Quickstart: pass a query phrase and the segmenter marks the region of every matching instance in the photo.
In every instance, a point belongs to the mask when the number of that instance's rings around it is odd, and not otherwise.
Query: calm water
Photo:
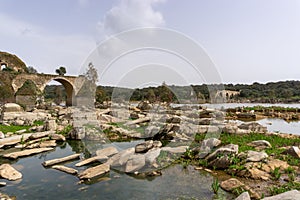
[[[16,168],[23,174],[23,180],[12,182],[7,181],[7,186],[0,189],[1,191],[10,195],[14,195],[19,199],[25,200],[42,199],[68,199],[72,200],[81,199],[193,199],[214,199],[215,197],[211,189],[211,185],[213,178],[210,174],[202,171],[196,171],[190,165],[187,169],[183,169],[181,165],[174,165],[167,168],[162,171],[162,176],[153,177],[148,179],[136,177],[112,170],[107,175],[92,183],[88,183],[78,184],[79,178],[50,168],[46,169],[41,164],[43,161],[68,155],[80,151],[84,152],[81,142],[73,142],[60,147],[57,147],[55,151],[44,153],[34,156],[20,159],[12,164]],[[233,197],[221,190],[219,196],[223,196],[223,199],[232,199]],[[65,164],[67,166],[74,167],[76,161]],[[78,169],[81,170],[85,169],[85,166]]]

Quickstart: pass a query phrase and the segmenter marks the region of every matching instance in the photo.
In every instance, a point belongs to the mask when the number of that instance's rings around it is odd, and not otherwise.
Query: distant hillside
[[[96,94],[96,100],[101,103],[106,100],[110,100],[111,97],[114,90],[118,91],[118,96],[120,99],[125,98],[125,94],[129,94],[129,90],[132,94],[130,98],[133,101],[148,100],[153,101],[157,101],[178,102],[177,96],[181,97],[181,101],[187,101],[191,99],[192,95],[196,96],[200,104],[201,103],[210,102],[210,96],[209,92],[208,87],[212,87],[221,88],[221,85],[211,85],[201,84],[203,85],[181,86],[166,86],[152,87],[140,89],[116,88],[109,86],[98,86]],[[272,82],[264,84],[257,83],[249,84],[227,84],[223,85],[225,90],[238,91],[240,92],[239,95],[233,96],[227,99],[227,102],[249,102],[276,103],[283,103],[300,102],[300,81],[281,81],[279,82]],[[174,95],[174,90],[177,95]],[[193,91],[190,91],[192,87]]]

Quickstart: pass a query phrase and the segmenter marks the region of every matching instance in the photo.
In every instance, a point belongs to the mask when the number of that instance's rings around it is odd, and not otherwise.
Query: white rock
[[[0,177],[1,177],[8,180],[13,180],[11,181],[17,180],[22,178],[22,174],[10,165],[8,164],[2,164],[0,167]]]
[[[15,103],[6,103],[3,107],[3,111],[6,112],[22,112],[24,111],[22,107],[19,105]]]
[[[293,190],[280,194],[270,197],[263,198],[262,200],[299,200],[300,198],[300,192],[297,190]]]

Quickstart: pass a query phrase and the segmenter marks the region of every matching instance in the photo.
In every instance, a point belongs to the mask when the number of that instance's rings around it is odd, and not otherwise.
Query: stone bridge
[[[14,78],[12,82],[12,86],[14,90],[15,94],[18,90],[18,89],[22,87],[26,80],[31,80],[37,87],[40,91],[44,91],[44,89],[49,82],[53,80],[58,82],[62,84],[64,86],[66,93],[67,97],[66,98],[66,105],[69,106],[73,105],[73,97],[76,96],[79,91],[84,83],[85,80],[84,77],[69,76],[65,76],[46,74],[21,74],[16,76],[16,78]]]

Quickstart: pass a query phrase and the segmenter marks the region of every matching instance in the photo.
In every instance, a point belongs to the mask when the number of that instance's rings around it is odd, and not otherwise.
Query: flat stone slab
[[[2,164],[0,167],[0,177],[1,177],[8,180],[14,181],[22,178],[22,174],[10,165],[8,164]]]
[[[52,166],[52,168],[57,170],[70,174],[75,175],[79,172],[77,170],[72,168],[61,165],[56,165]]]
[[[32,135],[30,134],[25,134],[21,135],[16,135],[9,137],[1,139],[0,140],[0,146],[9,146],[17,144],[21,142],[21,140],[25,141],[26,140]]]
[[[3,155],[4,158],[15,159],[19,158],[20,157],[28,156],[44,152],[49,151],[54,149],[52,148],[33,148],[35,149],[30,149],[17,152],[10,153]]]
[[[161,150],[176,154],[179,153],[185,153],[188,147],[189,146],[180,146],[176,147],[162,147]]]
[[[45,132],[40,132],[32,133],[30,137],[28,138],[31,139],[31,140],[40,138],[44,137],[48,137],[50,134],[54,134],[56,132],[54,131],[43,131]]]
[[[56,140],[48,140],[50,141],[45,141],[37,143],[35,143],[27,146],[25,147],[29,149],[36,148],[43,148],[50,147],[54,147],[58,144],[56,144]]]
[[[76,159],[79,159],[80,155],[81,154],[74,154],[72,155],[60,158],[50,160],[46,161],[45,161],[41,164],[45,167],[54,165],[60,163]]]
[[[107,161],[108,157],[106,156],[98,155],[100,156],[96,156],[83,160],[80,162],[74,165],[77,167],[80,167],[94,162],[99,161],[105,161],[103,160]]]
[[[100,165],[90,168],[89,168],[80,173],[79,173],[78,177],[81,179],[91,179],[95,177],[100,176],[110,171],[110,165],[106,163]]]

